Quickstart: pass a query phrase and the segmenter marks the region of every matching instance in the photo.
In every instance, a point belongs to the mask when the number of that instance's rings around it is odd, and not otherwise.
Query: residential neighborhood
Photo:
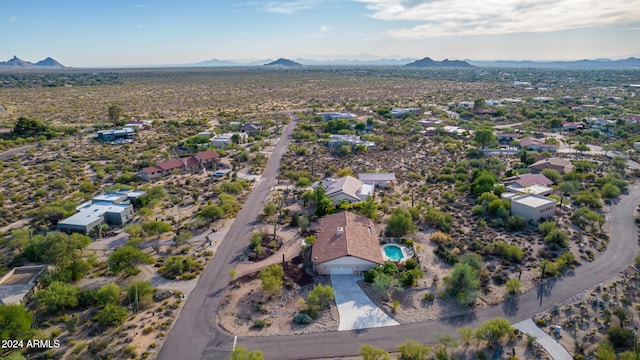
[[[0,126],[9,129],[0,139],[3,195],[0,240],[0,308],[11,305],[37,337],[60,340],[61,348],[12,351],[26,358],[121,358],[230,358],[234,345],[269,358],[358,358],[369,345],[390,356],[409,359],[407,347],[421,348],[429,359],[521,359],[592,358],[619,335],[628,342],[640,313],[637,235],[640,168],[637,89],[617,85],[629,75],[612,70],[608,77],[561,71],[472,68],[464,70],[369,69],[365,72],[303,68],[290,72],[285,69],[192,69],[166,79],[163,70],[122,70],[127,82],[102,86],[144,94],[149,83],[167,81],[184,93],[199,94],[185,99],[132,97],[145,107],[112,96],[80,124],[40,116],[45,110],[15,120],[0,113]],[[622,341],[613,351],[621,359],[634,349]],[[493,326],[507,330],[488,342],[484,330]],[[232,99],[225,90],[241,83],[243,96]]]

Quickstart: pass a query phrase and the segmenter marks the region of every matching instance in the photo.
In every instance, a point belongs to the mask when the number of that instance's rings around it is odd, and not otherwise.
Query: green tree
[[[496,137],[491,129],[478,129],[477,131],[476,129],[474,136],[474,140],[480,147],[485,148],[495,144],[496,140]]]
[[[482,171],[478,172],[470,186],[471,192],[476,195],[491,191],[496,183],[498,182],[496,175],[492,173],[485,170],[480,170]]]
[[[397,281],[394,276],[383,272],[379,272],[381,273],[376,274],[373,282],[372,287],[381,293],[386,300],[390,300],[390,296],[397,287]]]
[[[72,309],[78,306],[78,296],[80,292],[79,287],[58,281],[53,281],[49,286],[36,293],[35,297],[36,304],[44,308],[48,311],[52,313],[68,309]]]
[[[231,355],[230,360],[263,360],[263,354],[261,351],[257,350],[248,351],[245,346],[237,346],[233,351]]]
[[[241,136],[237,133],[234,133],[231,137],[231,141],[235,144],[239,144],[241,140]]]
[[[96,189],[95,185],[90,181],[88,180],[84,180],[79,186],[79,191],[85,194],[91,194],[95,193]]]
[[[605,222],[605,218],[601,215],[596,212],[584,207],[576,210],[571,216],[571,223],[582,228],[587,225],[596,226],[594,225],[602,226]]]
[[[170,224],[165,222],[159,221],[151,221],[143,225],[143,229],[145,233],[152,235],[156,235],[156,239],[154,241],[154,249],[159,253],[159,246],[160,236],[164,233],[170,232],[173,230]]]
[[[632,349],[634,345],[635,335],[632,330],[624,327],[616,326],[611,326],[607,331],[607,339],[615,349],[619,351]]]
[[[355,206],[359,209],[358,213],[375,221],[379,220],[378,219],[379,213],[379,205],[372,196],[368,196],[365,201],[358,202]]]
[[[108,116],[109,120],[113,122],[113,127],[117,127],[121,116],[123,112],[121,108],[117,105],[111,105],[108,109]]]
[[[449,275],[444,279],[445,283],[445,292],[450,296],[456,299],[459,304],[465,306],[471,306],[475,301],[480,284],[477,271],[467,264],[456,264]]]
[[[416,226],[412,223],[412,219],[410,213],[406,210],[405,210],[400,207],[396,207],[393,211],[390,218],[387,220],[387,224],[386,231],[390,236],[397,237],[401,237],[416,231]]]
[[[400,354],[400,360],[428,360],[431,353],[431,348],[428,346],[417,342],[412,339],[408,339],[402,344],[396,347]]]
[[[612,346],[607,342],[603,342],[598,345],[598,346],[596,350],[596,359],[599,360],[616,360],[616,355],[614,350]]]
[[[367,344],[361,345],[359,353],[363,360],[390,360],[390,355],[383,349],[377,348]]]
[[[204,219],[210,222],[220,219],[224,216],[224,210],[220,207],[214,204],[210,204],[202,206],[196,213],[196,216],[200,218]]]
[[[82,278],[91,267],[80,255],[80,251],[91,243],[91,238],[81,234],[76,234],[68,235],[57,231],[49,232],[45,235],[34,235],[28,242],[24,250],[24,254],[29,260],[54,265],[54,278],[64,281],[72,280],[76,281]]]
[[[114,327],[124,323],[128,315],[128,311],[126,307],[118,306],[119,305],[109,303],[96,313],[94,320],[103,326],[108,327]]]
[[[522,284],[520,280],[513,278],[515,279],[511,279],[507,280],[506,284],[506,289],[508,294],[515,295],[520,293],[522,286]]]
[[[582,154],[582,153],[590,151],[591,149],[588,145],[581,143],[574,146],[574,149]]]
[[[626,160],[623,156],[619,155],[615,155],[610,163],[610,165],[618,172],[624,174],[624,172],[627,166]]]
[[[602,188],[602,197],[605,198],[614,198],[619,196],[621,192],[620,188],[615,185],[611,183],[606,183]]]
[[[334,293],[333,288],[329,285],[324,286],[321,284],[317,284],[309,293],[307,301],[307,312],[313,319],[317,318],[319,311],[329,307],[329,306],[334,299]]]
[[[557,189],[562,192],[571,194],[580,191],[581,187],[580,183],[576,181],[564,181],[560,183],[559,182]]]
[[[485,322],[478,326],[476,333],[476,339],[487,341],[490,346],[497,345],[500,340],[507,335],[512,334],[514,330],[511,325],[509,321],[503,318],[495,318]]]
[[[469,345],[473,337],[473,329],[467,326],[463,326],[465,327],[458,328],[457,331],[460,335],[462,341],[465,346]]]
[[[268,203],[264,205],[263,209],[263,213],[266,217],[270,217],[272,215],[277,211],[277,207],[275,204],[271,203]]]
[[[320,200],[317,204],[315,214],[320,217],[331,213],[335,210],[335,206],[333,202],[329,197],[325,196],[320,199]]]
[[[174,243],[177,245],[185,244],[186,243],[193,238],[193,234],[189,231],[184,231],[174,236]]]
[[[24,305],[20,304],[4,304],[0,306],[0,340],[28,340],[34,335],[34,331],[31,328],[33,321],[33,315],[29,313]]]
[[[273,295],[279,294],[282,289],[284,272],[283,268],[281,264],[273,264],[260,271],[259,277],[262,281],[262,287],[263,291],[267,292]]]
[[[545,169],[540,173],[543,175],[556,184],[557,184],[562,180],[562,176],[561,175],[557,170],[553,169]]]
[[[568,236],[566,232],[556,229],[550,232],[544,237],[544,241],[551,249],[555,249],[564,248],[568,246]]]
[[[137,274],[139,271],[137,267],[145,263],[149,264],[153,263],[153,257],[134,247],[129,245],[125,245],[115,250],[108,258],[108,263],[112,272],[117,273],[123,272],[129,275]]]
[[[29,119],[25,117],[20,117],[14,126],[13,131],[14,134],[21,137],[35,137],[48,131],[48,126],[38,120],[33,119]]]
[[[98,303],[99,305],[104,306],[108,304],[118,304],[120,299],[120,293],[121,291],[119,286],[114,283],[110,283],[99,288],[96,294]]]

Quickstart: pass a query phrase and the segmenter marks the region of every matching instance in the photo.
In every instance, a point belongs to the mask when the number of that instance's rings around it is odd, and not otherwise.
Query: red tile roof
[[[212,150],[207,150],[209,151],[200,152],[195,155],[201,159],[201,161],[204,161],[212,159],[216,159],[220,158],[219,154],[216,151]]]
[[[351,256],[379,264],[384,264],[384,262],[374,223],[370,219],[357,214],[345,212],[329,215],[321,219],[317,227],[318,232],[312,250],[312,258],[315,264],[319,264],[346,256]],[[342,232],[340,235],[337,228],[342,228]]]
[[[553,181],[541,174],[524,174],[516,176],[504,179],[505,184],[509,185],[514,183],[519,185],[524,188],[529,187],[535,185],[540,185],[549,186],[553,184]]]
[[[159,163],[156,165],[159,167],[164,171],[179,168],[181,168],[185,166],[181,159],[173,159],[168,161]]]

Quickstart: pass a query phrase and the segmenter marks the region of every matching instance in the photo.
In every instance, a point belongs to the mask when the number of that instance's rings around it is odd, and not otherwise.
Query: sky
[[[576,60],[583,59],[640,57],[640,0],[284,0],[280,1],[180,0],[1,0],[0,5],[0,60],[6,61],[15,55],[24,60],[35,62],[50,56],[67,66],[82,67],[137,66],[195,63],[211,59],[234,60],[256,60],[280,58],[326,60],[330,59],[413,58],[489,60]]]

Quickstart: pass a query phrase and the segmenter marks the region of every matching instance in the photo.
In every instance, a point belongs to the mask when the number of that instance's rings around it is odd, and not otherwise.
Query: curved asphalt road
[[[360,345],[366,343],[392,351],[399,344],[410,338],[423,342],[431,342],[436,334],[454,332],[457,328],[467,325],[472,326],[495,317],[504,317],[514,323],[530,317],[568,299],[581,291],[615,276],[632,263],[638,251],[638,233],[634,222],[635,210],[640,200],[640,186],[634,185],[629,188],[629,195],[624,195],[609,211],[607,228],[611,240],[605,253],[596,258],[595,262],[583,264],[572,273],[560,279],[552,279],[512,300],[471,314],[442,320],[363,330],[266,337],[242,337],[237,339],[238,344],[263,351],[265,359],[314,359],[358,354]],[[203,273],[196,287],[189,297],[159,354],[158,359],[229,359],[235,337],[219,328],[216,322],[216,312],[222,300],[225,289],[229,282],[228,270],[235,265],[250,235],[255,220],[270,189],[274,184],[281,157],[289,143],[288,137],[295,125],[293,121],[284,128],[282,136],[263,174],[263,178],[249,197],[220,246],[212,261]]]

